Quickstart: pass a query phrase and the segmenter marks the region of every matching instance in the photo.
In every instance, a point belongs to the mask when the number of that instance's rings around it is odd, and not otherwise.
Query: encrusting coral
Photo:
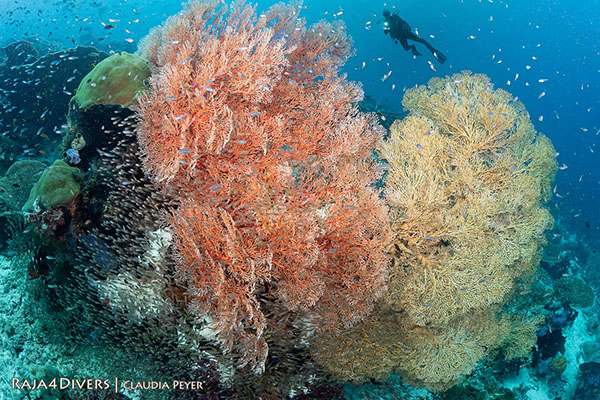
[[[516,282],[531,276],[539,264],[545,230],[552,226],[552,216],[542,205],[549,199],[556,168],[555,152],[548,138],[536,133],[524,107],[505,91],[493,88],[486,76],[465,72],[444,79],[434,78],[427,85],[408,90],[402,103],[410,113],[406,118],[392,124],[390,138],[380,145],[380,156],[390,164],[384,192],[390,209],[392,240],[388,249],[393,256],[393,264],[388,280],[389,289],[376,315],[352,330],[334,339],[323,337],[317,340],[313,352],[317,360],[339,378],[359,381],[370,378],[383,378],[395,370],[410,381],[437,390],[444,390],[472,371],[476,363],[512,335],[526,335],[522,342],[532,347],[531,334],[540,319],[511,316],[501,312],[501,307],[513,296]],[[345,369],[350,355],[361,368],[350,377]],[[520,349],[507,349],[507,356],[524,356],[528,351]],[[346,349],[341,357],[332,356],[331,351],[338,348]],[[381,361],[372,369],[367,369],[369,358]],[[380,341],[385,336],[391,345]]]
[[[372,152],[383,131],[373,114],[362,114],[357,107],[363,90],[339,75],[339,68],[351,54],[351,42],[342,23],[319,22],[308,29],[298,15],[298,4],[277,4],[257,18],[253,8],[238,1],[228,8],[216,2],[192,2],[186,9],[149,35],[140,51],[153,70],[148,93],[140,97],[138,136],[146,174],[164,191],[181,203],[165,218],[174,235],[178,278],[188,284],[192,310],[201,315],[210,315],[223,347],[240,355],[240,365],[250,364],[256,372],[262,372],[268,351],[265,339],[266,317],[258,299],[268,293],[290,311],[306,313],[318,328],[334,330],[351,326],[367,314],[384,291],[388,260],[384,251],[388,235],[386,206],[371,185],[380,175],[373,164]]]

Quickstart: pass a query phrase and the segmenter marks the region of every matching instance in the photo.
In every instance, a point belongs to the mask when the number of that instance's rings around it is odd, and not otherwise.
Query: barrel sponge
[[[80,192],[80,184],[83,178],[81,173],[78,168],[72,167],[61,160],[57,160],[48,168],[43,172],[37,184],[31,190],[29,198],[21,210],[27,212],[35,212],[41,210],[47,210],[53,207],[64,205],[70,205]]]
[[[144,90],[144,82],[151,74],[150,70],[144,59],[137,55],[121,52],[106,58],[96,65],[81,81],[75,95],[70,101],[80,108],[84,108],[96,104],[112,104],[127,107],[137,104],[137,95]]]

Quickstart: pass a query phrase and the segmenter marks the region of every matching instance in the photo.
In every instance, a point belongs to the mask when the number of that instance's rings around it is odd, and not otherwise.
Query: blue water
[[[496,86],[508,90],[524,102],[538,131],[550,136],[559,154],[559,165],[567,165],[557,174],[555,204],[564,212],[569,229],[598,241],[600,237],[600,213],[597,205],[600,199],[600,173],[599,166],[600,114],[600,0],[568,1],[542,1],[440,0],[433,3],[414,0],[391,2],[359,0],[331,1],[308,1],[304,1],[302,14],[309,23],[322,19],[343,19],[354,41],[357,54],[344,67],[350,79],[362,82],[366,93],[388,107],[401,110],[402,89],[425,83],[433,76],[442,76],[466,70],[487,74]],[[135,49],[137,43],[149,30],[180,10],[181,1],[39,1],[4,1],[0,5],[3,24],[0,45],[16,39],[42,37],[59,42],[67,46],[91,44],[103,49]],[[443,66],[436,62],[422,45],[417,46],[424,55],[416,59],[382,32],[381,13],[384,8],[395,11],[449,58]],[[276,1],[260,1],[257,8],[264,9]],[[115,29],[105,30],[105,25],[115,24]],[[381,79],[391,71],[388,80]],[[124,39],[134,39],[132,44]]]
[[[392,2],[361,0],[328,1],[308,0],[303,3],[301,16],[310,24],[322,18],[343,20],[354,41],[356,53],[343,68],[349,79],[361,82],[366,95],[372,96],[384,109],[402,111],[401,101],[405,89],[425,83],[432,77],[448,75],[466,70],[488,75],[496,87],[507,90],[524,103],[537,130],[551,138],[558,154],[559,169],[549,207],[561,223],[561,229],[574,233],[592,249],[600,247],[600,0],[549,0],[527,1],[467,0],[440,0],[436,1],[408,0]],[[77,45],[94,46],[105,51],[135,51],[138,42],[151,29],[182,9],[181,1],[146,0],[82,1],[0,0],[0,47],[22,38],[33,41],[43,38],[69,48]],[[435,47],[441,50],[449,60],[444,64],[438,63],[422,44],[416,46],[423,55],[416,58],[384,34],[381,14],[384,9],[395,11]],[[264,10],[276,1],[259,1],[258,10]]]

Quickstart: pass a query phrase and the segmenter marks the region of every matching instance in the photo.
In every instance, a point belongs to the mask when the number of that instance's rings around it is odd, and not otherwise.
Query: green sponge
[[[152,74],[144,59],[136,55],[124,52],[120,52],[106,58],[96,65],[81,81],[75,95],[71,100],[71,105],[74,101],[79,108],[84,108],[96,104],[112,104],[127,107],[137,103],[137,95],[144,90],[144,81]]]
[[[28,200],[22,208],[22,211],[29,212],[35,212],[41,210],[47,210],[56,206],[71,204],[80,191],[80,183],[83,177],[78,168],[72,167],[61,160],[57,160],[48,168],[42,174],[38,182],[31,190]]]

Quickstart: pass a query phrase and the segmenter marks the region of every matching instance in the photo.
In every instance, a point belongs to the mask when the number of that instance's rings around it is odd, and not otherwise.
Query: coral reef
[[[526,358],[530,356],[532,348],[535,346],[538,339],[536,333],[545,321],[544,317],[540,315],[537,315],[528,319],[521,316],[507,315],[503,318],[507,319],[511,327],[508,335],[504,336],[504,340],[505,344],[503,349],[504,355],[507,360],[512,360],[522,358]]]
[[[56,160],[52,165],[44,170],[38,182],[32,187],[27,201],[21,208],[26,221],[34,226],[38,233],[48,238],[63,240],[69,232],[77,208],[83,176],[79,169],[71,167],[61,160]]]
[[[551,227],[552,219],[548,211],[541,206],[550,197],[550,186],[556,170],[555,152],[549,140],[544,135],[537,135],[523,106],[502,90],[494,90],[486,76],[465,73],[444,79],[432,79],[427,87],[420,86],[407,92],[403,104],[412,114],[392,127],[391,137],[382,147],[382,155],[391,165],[386,185],[386,197],[392,209],[391,216],[395,238],[393,242],[397,277],[391,284],[389,303],[396,309],[406,312],[419,325],[444,323],[454,316],[500,303],[513,288],[515,280],[532,272],[538,266],[544,231]]]
[[[567,364],[566,358],[563,356],[556,356],[549,364],[549,370],[558,375],[560,375],[566,370]]]
[[[573,307],[582,308],[591,307],[594,303],[595,297],[593,289],[585,282],[577,277],[569,276],[565,276],[554,282],[554,288],[556,296],[567,304]]]
[[[37,51],[31,42],[24,40],[19,40],[0,48],[0,50],[6,58],[5,64],[10,65],[19,65],[28,64],[33,62],[37,59],[39,55]]]
[[[447,391],[444,395],[444,400],[517,400],[519,397],[509,389],[492,387],[484,389],[480,389],[467,384],[463,385],[458,385]]]
[[[259,15],[241,0],[229,5],[216,1],[193,1],[146,37],[137,55],[119,53],[105,59],[83,78],[68,107],[69,116],[60,151],[73,167],[59,159],[51,165],[15,163],[0,182],[1,193],[0,216],[10,222],[12,265],[0,257],[0,286],[7,294],[0,307],[18,309],[18,319],[4,318],[0,336],[4,354],[12,353],[11,372],[42,378],[106,373],[127,378],[202,381],[203,390],[135,393],[140,398],[214,399],[221,398],[345,398],[339,382],[385,381],[389,391],[406,384],[418,387],[409,398],[436,397],[422,388],[440,392],[466,380],[479,364],[490,371],[504,363],[515,370],[537,344],[534,362],[558,375],[573,369],[578,355],[573,340],[566,347],[563,329],[579,309],[594,304],[593,290],[569,275],[556,281],[554,298],[548,284],[573,266],[557,243],[544,264],[551,274],[535,276],[552,218],[545,207],[556,170],[555,151],[548,139],[535,131],[524,106],[504,91],[494,89],[486,76],[464,72],[408,90],[403,102],[407,116],[391,124],[389,137],[376,118],[383,110],[371,98],[364,102],[360,85],[346,80],[339,70],[351,54],[351,42],[341,21],[307,26],[299,16],[300,3],[278,4]],[[80,47],[78,51],[51,54],[28,66],[15,66],[15,77],[32,74],[27,86],[58,73],[47,66],[63,63],[67,54],[80,54],[88,60],[107,56]],[[496,387],[495,377],[470,381],[448,393],[447,398],[515,398],[516,392]],[[54,106],[34,112],[40,138],[49,139],[42,129],[59,126],[50,119],[60,114]],[[66,339],[64,349],[50,346],[39,360],[31,343]],[[64,398],[125,398],[117,393],[60,393]],[[55,141],[32,140],[25,153],[47,154],[42,144],[56,151]],[[597,389],[597,364],[582,367],[592,390]],[[2,140],[20,151],[14,136],[23,134],[15,129]],[[11,102],[6,115],[22,114]],[[37,229],[24,229],[23,217],[16,209]],[[15,91],[19,84],[10,79],[3,82]],[[589,330],[600,325],[589,319]],[[22,294],[17,306],[17,283]],[[585,326],[580,313],[578,330]]]
[[[26,202],[21,209],[27,212],[37,212],[41,210],[48,210],[60,206],[67,206],[71,204],[79,194],[81,184],[83,177],[79,169],[70,166],[61,160],[56,160],[52,165],[43,172],[36,185],[32,189]]]
[[[71,100],[69,108],[86,108],[94,104],[113,104],[128,107],[137,104],[137,97],[145,89],[144,82],[150,75],[150,70],[144,59],[137,55],[124,52],[119,52],[104,59],[95,66],[81,81],[74,96]]]
[[[2,95],[3,117],[0,121],[0,131],[4,132],[0,137],[0,174],[14,162],[24,158],[52,158],[57,149],[57,143],[60,138],[56,133],[64,122],[65,111],[78,83],[93,65],[109,55],[92,47],[79,46],[75,48],[58,51],[44,55],[30,64],[8,64],[0,67],[0,91]]]
[[[47,165],[39,161],[33,160],[21,160],[12,164],[0,180],[0,250],[4,249],[16,232],[22,228],[23,217],[21,213],[21,209],[27,200],[33,186],[38,180]]]
[[[585,400],[590,400],[597,399],[600,395],[600,363],[596,362],[588,362],[580,365],[576,391],[574,394],[574,398]]]
[[[2,178],[0,178],[0,211],[20,211],[26,202],[34,185],[39,179],[40,174],[47,168],[47,165],[39,161],[33,160],[21,160],[12,164]]]
[[[133,118],[135,114],[131,109],[117,105],[109,105],[95,104],[84,109],[78,108],[70,108],[68,116],[68,122],[59,149],[64,158],[71,164],[75,165],[83,171],[95,166],[99,163],[100,151],[113,148],[115,144],[115,136],[121,127],[115,125],[113,121],[125,121],[129,118]]]
[[[240,354],[240,366],[250,364],[257,373],[263,370],[268,352],[264,335],[268,322],[258,298],[271,294],[290,311],[308,314],[315,327],[334,330],[350,326],[366,315],[385,288],[387,260],[384,251],[387,235],[387,212],[376,191],[369,186],[378,176],[370,155],[382,131],[373,114],[361,114],[356,104],[363,96],[360,87],[339,75],[339,69],[351,53],[351,43],[341,22],[320,22],[307,29],[295,5],[278,4],[256,18],[253,8],[236,2],[229,9],[216,2],[195,2],[149,35],[140,51],[154,69],[148,93],[140,97],[138,139],[142,149],[144,169],[156,185],[182,203],[165,218],[175,238],[178,278],[188,283],[192,310],[198,315],[209,315],[223,348]]]
[[[535,343],[535,331],[541,322],[540,318],[506,314],[500,309],[516,292],[517,284],[531,276],[539,264],[545,231],[552,226],[552,218],[543,205],[549,198],[551,185],[557,168],[554,149],[546,137],[535,132],[524,107],[503,90],[494,90],[487,77],[464,72],[444,79],[434,78],[427,84],[407,91],[403,103],[410,113],[406,118],[392,125],[390,138],[380,145],[381,156],[388,164],[385,193],[390,212],[393,236],[389,248],[394,259],[388,282],[389,290],[381,303],[378,316],[335,338],[321,337],[313,350],[315,358],[338,378],[360,380],[371,378],[381,379],[396,370],[409,381],[437,390],[447,389],[473,370],[477,362],[505,343],[511,343],[506,349],[506,357],[523,357]],[[343,350],[335,357],[333,348]]]

